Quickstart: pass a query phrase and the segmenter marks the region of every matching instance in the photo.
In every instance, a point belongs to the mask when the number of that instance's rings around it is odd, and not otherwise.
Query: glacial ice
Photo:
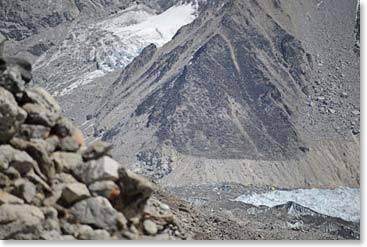
[[[191,22],[196,18],[198,5],[187,3],[182,3],[172,7],[161,13],[157,14],[151,9],[142,4],[134,5],[114,15],[94,23],[74,27],[66,37],[67,37],[53,53],[41,55],[34,68],[55,71],[54,66],[58,67],[61,60],[63,64],[63,69],[57,71],[53,78],[49,78],[50,82],[55,78],[59,78],[60,82],[54,82],[58,85],[48,85],[54,89],[54,96],[63,96],[69,94],[75,89],[94,81],[110,72],[126,67],[144,48],[152,43],[159,47],[169,42],[181,27]]]
[[[286,190],[277,190],[260,194],[242,195],[236,198],[234,201],[239,201],[248,204],[259,206],[261,205],[271,207],[284,204],[290,201],[294,202],[322,214],[343,219],[347,221],[358,222],[360,221],[360,189],[356,188],[342,187],[334,189],[301,189],[285,191]]]

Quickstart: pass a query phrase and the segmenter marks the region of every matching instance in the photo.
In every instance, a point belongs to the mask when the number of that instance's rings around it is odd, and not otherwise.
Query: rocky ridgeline
[[[54,239],[58,240],[91,239],[181,239],[185,238],[168,206],[154,199],[149,199],[153,191],[153,185],[144,178],[133,173],[110,157],[111,145],[102,141],[98,141],[88,147],[84,144],[82,132],[61,114],[61,109],[55,99],[42,88],[32,87],[27,83],[31,81],[31,65],[21,59],[5,58],[0,60],[0,239]]]

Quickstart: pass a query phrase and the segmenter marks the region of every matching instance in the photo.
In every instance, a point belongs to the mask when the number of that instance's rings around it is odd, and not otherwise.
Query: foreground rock
[[[96,197],[94,198],[90,198],[77,203],[71,208],[71,212],[77,222],[89,225],[98,229],[117,230],[117,218],[118,212],[115,210],[107,199],[103,197]]]
[[[20,198],[21,198],[27,203],[31,203],[35,197],[37,192],[36,190],[36,186],[32,183],[26,180],[22,179],[19,179],[14,182],[14,188],[12,192],[12,193]]]
[[[54,164],[56,168],[60,171],[64,171],[68,172],[83,164],[82,158],[80,154],[76,153],[68,152],[54,152],[50,157]]]
[[[87,161],[89,160],[96,159],[97,159],[106,155],[108,156],[112,156],[111,155],[112,144],[100,141],[96,141],[96,142],[89,146],[83,153],[83,159]]]
[[[43,89],[27,87],[30,76],[21,74],[28,68],[24,62],[13,60],[11,69],[7,70],[8,63],[0,59],[0,197],[0,239],[32,239],[55,240],[93,239],[97,240],[120,239],[143,239],[155,236],[159,239],[158,229],[153,221],[147,219],[150,214],[144,210],[153,189],[152,184],[145,179],[129,171],[111,157],[111,144],[99,141],[88,147],[85,146],[82,132],[61,114],[61,109],[55,99]],[[164,223],[162,231],[173,226],[172,222],[154,215]]]
[[[15,168],[19,173],[23,175],[29,172],[32,168],[32,167],[36,166],[36,163],[26,152],[17,150],[12,147],[9,145],[1,145],[0,148],[0,168],[6,169],[10,166]]]
[[[117,209],[123,212],[126,216],[130,218],[135,217],[140,214],[141,214],[148,199],[151,195],[153,191],[153,187],[151,183],[142,177],[137,175],[126,169],[120,168],[118,171],[119,181],[118,179],[118,184],[122,191],[121,195],[114,201],[114,204]]]
[[[89,184],[98,181],[105,180],[109,180],[116,181],[118,178],[118,172],[119,164],[111,158],[107,156],[105,156],[97,160],[92,160],[86,163],[88,164],[75,167],[73,170],[74,175],[78,178],[83,182],[87,184]]]
[[[150,235],[156,235],[158,231],[157,225],[152,221],[150,220],[145,220],[143,224],[144,226],[144,230]]]
[[[73,184],[68,184],[64,189],[62,193],[62,197],[61,199],[65,202],[70,205],[76,202],[84,199],[90,197],[90,194],[88,189],[85,184],[79,183],[71,183]]]
[[[26,91],[24,96],[27,103],[22,107],[28,114],[27,123],[44,125],[51,127],[55,125],[56,121],[60,116],[61,113],[61,109],[56,100],[43,89],[41,88],[33,88]]]
[[[38,227],[43,221],[45,217],[40,209],[34,206],[26,205],[15,205],[5,204],[0,207],[0,225],[1,223],[0,232],[0,239],[6,239],[13,238],[17,239],[19,237],[16,235],[34,234],[38,231]]]
[[[22,204],[24,203],[23,200],[5,192],[1,191],[0,192],[0,205],[5,204]]]
[[[21,125],[18,131],[17,136],[23,139],[29,140],[32,139],[45,139],[49,136],[50,130],[50,128],[42,125],[22,124],[24,125]]]
[[[0,123],[1,121],[0,130],[0,143],[5,143],[11,139],[16,133],[18,127],[23,123],[27,116],[27,113],[21,108],[17,104],[13,95],[8,91],[1,87],[0,88]]]

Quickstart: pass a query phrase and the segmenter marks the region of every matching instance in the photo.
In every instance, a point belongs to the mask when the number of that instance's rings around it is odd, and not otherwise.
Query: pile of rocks
[[[61,114],[61,109],[56,100],[43,89],[27,85],[31,80],[31,65],[20,59],[1,59],[0,58],[0,239],[54,239],[61,240],[84,239],[181,239],[185,238],[168,206],[154,199],[149,199],[153,191],[153,185],[146,179],[133,173],[110,157],[111,144],[98,141],[88,147],[84,144],[82,132]]]

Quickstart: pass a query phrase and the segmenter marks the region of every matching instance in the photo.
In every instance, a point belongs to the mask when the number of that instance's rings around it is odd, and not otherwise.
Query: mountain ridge
[[[194,160],[204,158],[203,165],[216,159],[220,163],[226,160],[254,160],[284,164],[305,163],[310,167],[310,149],[318,149],[310,134],[304,131],[304,110],[310,107],[303,104],[313,95],[311,81],[315,80],[313,72],[315,68],[315,58],[305,51],[301,41],[292,34],[294,27],[289,24],[289,20],[280,22],[284,28],[276,21],[274,12],[284,13],[286,6],[269,2],[258,4],[255,0],[248,3],[237,1],[218,4],[205,12],[192,23],[182,28],[172,40],[143,63],[140,71],[134,71],[129,78],[129,69],[123,71],[121,76],[113,84],[97,114],[97,128],[105,129],[102,139],[114,142],[123,149],[128,148],[141,164],[136,165],[138,170],[149,169],[148,174],[162,178],[170,171],[181,170],[175,162],[182,159],[189,163],[196,162],[181,156],[192,156]],[[130,140],[136,135],[143,136],[135,143],[122,141],[126,138]],[[325,153],[330,152],[334,153],[331,142],[325,146]],[[358,164],[352,156],[348,156],[348,161],[353,163],[353,167]],[[310,182],[298,181],[296,186],[306,186]],[[319,166],[326,161],[315,157]],[[274,18],[267,12],[272,5]],[[292,168],[296,173],[300,172],[297,166]],[[132,134],[126,133],[126,127],[131,130]],[[163,174],[154,171],[163,169]],[[144,54],[136,59],[146,58]],[[205,63],[212,58],[213,63]],[[333,165],[341,161],[333,160]]]
[[[160,47],[148,44],[142,45],[140,55],[130,57],[125,66],[111,66],[109,52],[116,54],[116,49],[111,50],[96,46],[98,42],[85,43],[76,38],[46,51],[50,56],[62,54],[49,68],[42,66],[36,69],[35,83],[47,80],[47,87],[59,100],[66,114],[79,124],[86,135],[87,142],[93,142],[98,139],[112,141],[117,148],[114,154],[121,161],[129,163],[137,171],[159,179],[164,184],[216,183],[224,181],[272,184],[282,187],[331,187],[341,185],[359,186],[359,155],[354,151],[359,149],[359,101],[358,66],[359,62],[355,50],[356,1],[325,2],[321,4],[317,0],[309,2],[262,1],[189,1],[181,2],[159,1],[145,6],[157,13],[162,13],[171,7],[191,3],[198,4],[198,16],[190,23],[181,27],[169,42]],[[62,61],[76,61],[72,55],[69,60],[62,60],[72,50],[83,50],[86,46],[95,48],[96,54],[95,59],[89,59],[88,52],[80,57],[80,63]],[[108,44],[110,35],[102,32],[100,36],[92,35],[92,39],[107,38],[106,47],[119,46],[120,42]],[[38,37],[34,37],[8,46],[15,49]],[[84,32],[84,26],[74,22],[75,34]],[[121,11],[114,14],[107,14],[105,21],[112,21]],[[342,15],[346,17],[342,23],[337,17]],[[330,174],[320,175],[326,170],[333,170]],[[107,63],[108,71],[101,70]],[[328,18],[321,18],[329,12]],[[330,49],[331,44],[338,48]],[[185,177],[178,181],[177,176]]]

